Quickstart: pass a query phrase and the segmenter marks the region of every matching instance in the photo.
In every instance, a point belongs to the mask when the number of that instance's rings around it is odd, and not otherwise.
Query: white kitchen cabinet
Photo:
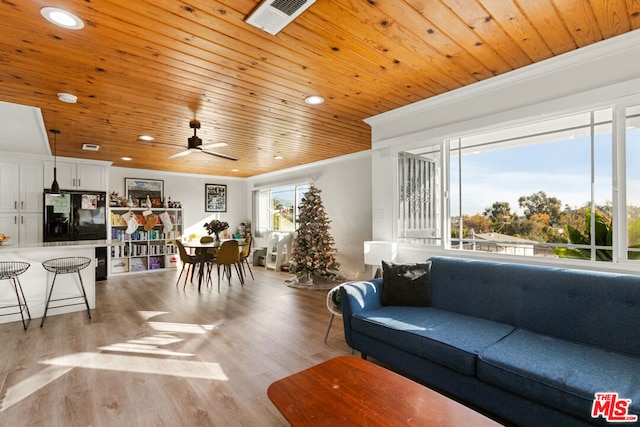
[[[42,212],[43,200],[43,163],[19,163],[15,162],[9,163],[2,162],[0,165],[0,212]]]
[[[44,187],[43,180],[43,163],[31,164],[22,163],[20,166],[20,177],[19,196],[20,204],[19,208],[21,212],[32,212],[43,213],[43,191]]]
[[[103,166],[90,165],[86,164],[77,164],[77,188],[80,189],[88,190],[107,191],[107,168]]]
[[[13,244],[38,243],[42,241],[43,219],[43,214],[34,212],[18,213],[0,213],[0,233],[7,235],[11,237],[6,244]]]
[[[18,213],[12,213],[0,212],[0,233],[10,236],[10,239],[5,243],[10,244],[19,244],[19,228]]]
[[[62,190],[80,190],[107,191],[107,168],[102,165],[87,164],[64,161],[57,161],[57,180],[59,185]],[[54,161],[48,161],[45,165],[45,172],[44,177],[45,187],[50,188],[53,178]]]
[[[0,163],[0,212],[17,212],[19,205],[19,164],[13,163]]]
[[[18,228],[19,230],[18,235],[20,243],[37,243],[42,242],[43,230],[43,214],[35,212],[23,212],[19,214],[18,223]]]

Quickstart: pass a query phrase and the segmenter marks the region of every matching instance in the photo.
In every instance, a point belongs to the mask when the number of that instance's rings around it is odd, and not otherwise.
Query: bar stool
[[[89,319],[91,319],[91,314],[87,298],[80,271],[85,268],[91,263],[91,259],[86,257],[63,257],[49,260],[42,262],[43,267],[48,271],[54,273],[54,276],[48,296],[43,317],[40,326],[42,327],[45,321],[50,302],[62,301],[83,298],[85,302],[81,302],[59,305],[50,308],[57,308],[85,304],[88,312]],[[72,273],[77,273],[80,281],[80,287],[82,292],[81,296],[70,297],[51,299],[56,279],[58,274],[69,274]]]
[[[16,314],[20,313],[24,329],[27,330],[31,317],[27,304],[18,276],[26,271],[30,266],[30,264],[26,262],[14,261],[0,261],[0,280],[11,279],[16,296],[18,301],[18,305],[9,305],[0,307],[2,309],[14,307],[18,307],[20,311],[2,314],[1,316]],[[24,313],[25,309],[29,320],[25,321]]]

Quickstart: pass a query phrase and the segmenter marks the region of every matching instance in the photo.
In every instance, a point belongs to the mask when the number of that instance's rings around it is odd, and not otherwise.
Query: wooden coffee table
[[[422,426],[469,426],[480,427],[501,425],[494,421],[428,388],[368,361],[353,356],[340,356],[275,382],[269,386],[267,393],[270,399],[292,426],[405,426],[409,425]]]

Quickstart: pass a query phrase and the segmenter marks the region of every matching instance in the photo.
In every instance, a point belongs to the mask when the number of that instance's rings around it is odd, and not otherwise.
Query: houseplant
[[[219,220],[215,219],[203,224],[209,235],[215,234],[215,242],[219,244],[220,240],[219,233],[229,228],[228,222]]]

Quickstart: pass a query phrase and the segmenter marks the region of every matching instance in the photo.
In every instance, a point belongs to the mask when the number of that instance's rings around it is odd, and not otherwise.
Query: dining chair
[[[189,270],[191,270],[191,282],[193,279],[194,271],[196,265],[200,263],[200,258],[196,255],[192,255],[188,254],[184,246],[180,240],[174,240],[178,248],[180,257],[182,264],[182,268],[180,274],[176,283],[176,287],[179,283],[179,281],[186,267],[187,267],[187,271],[183,288],[184,289],[186,288],[186,284],[189,276]]]
[[[229,241],[224,241],[218,250],[215,262],[217,264],[218,280],[218,293],[220,290],[220,267],[223,266],[223,274],[226,274],[230,286],[232,273],[231,266],[233,265],[240,280],[242,287],[244,284],[243,276],[239,268],[239,262],[240,258],[238,241],[234,240],[227,240]]]
[[[250,253],[252,241],[252,236],[248,235],[245,239],[245,242],[240,251],[240,258],[239,262],[242,269],[244,276],[244,267],[245,263],[248,268],[253,281],[254,277],[248,260]]]
[[[207,285],[211,284],[211,273],[213,266],[214,261],[216,257],[218,248],[207,248],[205,249],[201,249],[200,254],[205,259],[201,259],[201,264],[203,260],[207,268]],[[200,243],[212,243],[214,240],[213,236],[204,236],[200,238]]]

